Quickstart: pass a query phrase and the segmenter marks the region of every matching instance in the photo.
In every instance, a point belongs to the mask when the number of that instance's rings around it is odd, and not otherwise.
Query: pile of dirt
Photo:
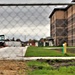
[[[25,63],[24,61],[12,61],[14,60],[10,61],[8,61],[4,60],[6,61],[0,60],[0,75],[28,75],[26,73],[28,69],[28,68]]]

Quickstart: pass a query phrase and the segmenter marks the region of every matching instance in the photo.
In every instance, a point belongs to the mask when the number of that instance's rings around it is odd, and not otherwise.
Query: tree
[[[16,39],[16,41],[21,41],[21,39]]]
[[[39,41],[35,39],[31,40],[34,42],[38,42]]]
[[[44,38],[41,38],[40,41],[43,42],[44,42]]]
[[[32,41],[32,39],[29,39],[29,43],[33,42]]]
[[[11,41],[9,39],[5,39],[5,41]]]
[[[11,41],[15,41],[14,36],[11,40]]]

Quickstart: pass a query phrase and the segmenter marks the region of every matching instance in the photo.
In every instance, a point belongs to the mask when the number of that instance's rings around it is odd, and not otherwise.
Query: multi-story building
[[[54,45],[60,45],[64,42],[67,42],[67,16],[66,9],[62,8],[56,8],[56,10],[55,8],[50,16],[51,30],[51,35],[54,40]]]
[[[68,9],[67,11],[68,13],[68,45],[71,46],[75,46],[75,5],[71,5]]]
[[[68,42],[66,43],[70,46],[75,46],[75,5],[69,5],[65,8],[55,8],[51,14],[50,13],[49,19],[50,17],[51,31],[51,36],[54,40],[54,45],[58,46],[63,44],[64,42]],[[72,1],[75,2],[75,0]]]

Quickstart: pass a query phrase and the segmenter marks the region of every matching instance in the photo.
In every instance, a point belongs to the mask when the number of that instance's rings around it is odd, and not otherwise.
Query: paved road
[[[62,49],[62,47],[51,47],[53,48],[49,47],[48,48],[46,47],[43,49],[52,49],[50,50],[54,49],[52,50],[56,49],[54,50],[58,49]],[[67,49],[75,49],[75,47],[67,47]]]
[[[59,49],[63,49],[61,48],[57,47],[59,48],[43,48],[46,49],[54,49],[52,50],[56,49],[54,50]]]
[[[7,58],[12,59],[22,59],[24,56],[28,46],[24,47],[9,47],[1,48],[0,51],[0,59],[9,59]]]

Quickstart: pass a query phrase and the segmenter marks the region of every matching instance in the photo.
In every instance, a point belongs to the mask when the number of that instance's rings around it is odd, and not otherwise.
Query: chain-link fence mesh
[[[0,23],[1,29],[0,31],[3,36],[3,34],[5,35],[5,39],[8,40],[12,39],[13,40],[20,39],[21,41],[25,41],[24,42],[29,40],[30,39],[34,39],[39,40],[39,39],[47,36],[51,36],[48,34],[50,34],[50,30],[49,17],[48,19],[51,9],[51,7],[43,6],[33,6],[35,7],[31,6],[4,6],[0,7],[0,18],[1,16]]]
[[[74,44],[74,27],[75,29],[74,21],[75,17],[74,19],[75,11],[75,6],[74,4],[70,5],[72,4],[67,4],[63,3],[65,4],[54,4],[56,5],[48,4],[39,4],[41,5],[37,4],[1,4],[0,7],[0,48],[1,46],[0,53],[0,57],[3,58],[15,58],[17,57],[22,58],[25,54],[27,47],[28,46],[32,45],[33,46],[62,46],[63,43],[66,42],[68,46],[74,46],[75,42]],[[43,43],[40,43],[41,42]]]
[[[41,40],[43,38],[50,37],[50,21],[49,16],[52,10],[53,10],[53,6],[51,9],[51,6],[38,6],[40,5],[35,6],[29,5],[31,6],[22,5],[24,6],[9,5],[11,6],[7,5],[5,6],[0,6],[0,38],[1,36],[0,40],[1,44],[0,57],[3,58],[13,58],[13,59],[17,57],[22,58],[25,54],[25,49],[26,51],[25,47],[26,45],[26,47],[30,45],[35,45],[35,42],[37,42]]]
[[[75,18],[75,5],[72,3],[60,3],[54,4],[50,3],[52,4],[0,4],[0,59],[4,59],[5,60],[0,60],[0,75],[10,75],[8,74],[15,75],[26,75],[28,68],[25,63],[26,62],[20,61],[12,61],[15,60],[24,60],[24,58],[26,51],[29,45],[30,46],[39,46],[46,47],[47,45],[48,49],[50,46],[62,46],[64,42],[66,42],[68,46],[75,46],[75,40],[74,36],[75,26],[74,22]],[[74,47],[69,47],[68,49],[67,47],[67,52],[70,53],[75,53]],[[61,53],[62,49],[61,51],[62,48],[58,48],[58,49],[53,48],[52,50],[56,49],[55,50],[60,53]],[[7,60],[6,59],[11,59],[11,61],[9,61]]]

